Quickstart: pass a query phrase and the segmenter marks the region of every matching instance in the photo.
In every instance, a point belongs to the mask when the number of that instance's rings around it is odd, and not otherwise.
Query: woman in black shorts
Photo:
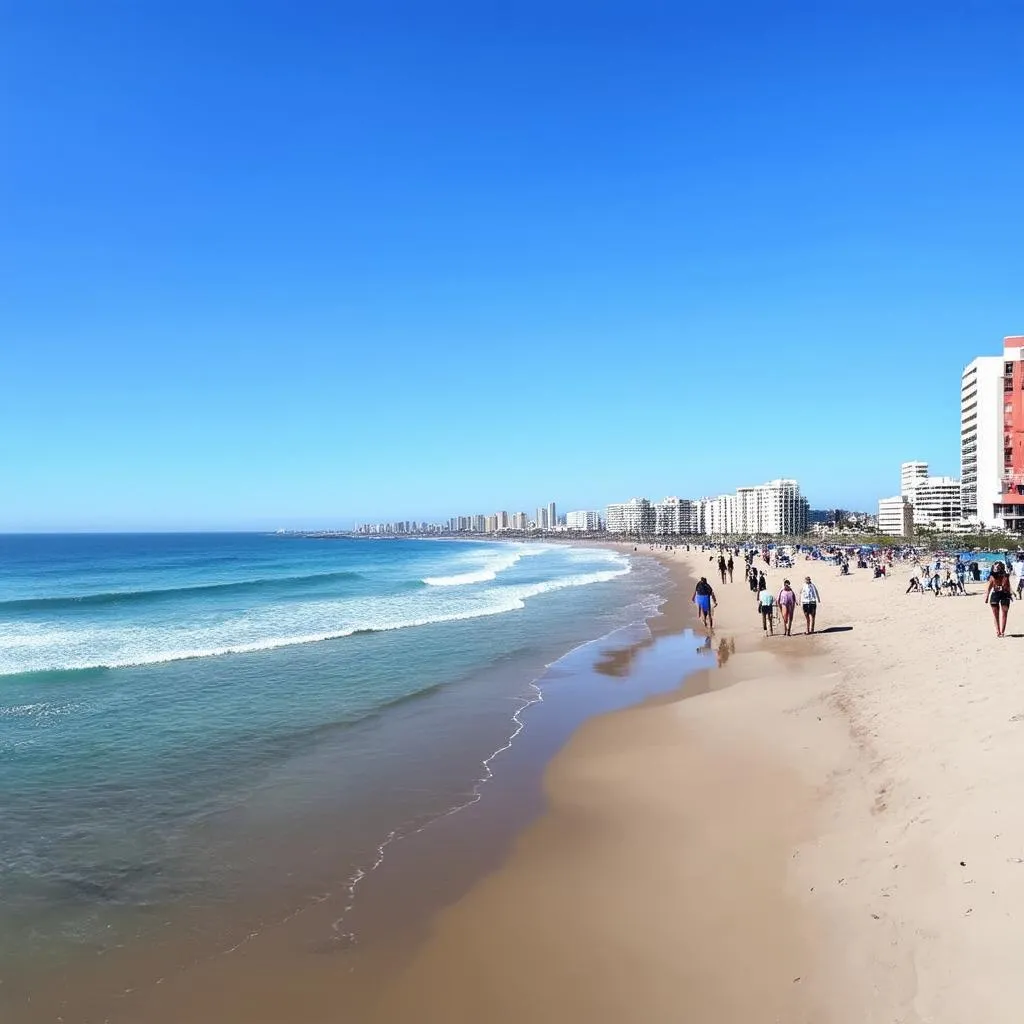
[[[996,562],[991,571],[985,597],[991,608],[995,622],[998,637],[1004,637],[1009,607],[1012,597],[1011,586],[1009,577],[1002,562]]]

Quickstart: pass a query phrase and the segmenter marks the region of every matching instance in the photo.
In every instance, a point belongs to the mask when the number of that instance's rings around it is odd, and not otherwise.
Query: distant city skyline
[[[771,480],[783,466],[815,505],[867,509],[894,490],[891,464],[906,452],[940,475],[959,475],[956,375],[970,360],[1024,329],[1019,48],[1024,7],[890,4],[883,16],[861,4],[783,7],[525,0],[518,5],[258,5],[248,9],[184,0],[123,10],[117,6],[20,4],[6,13],[0,45],[8,101],[0,112],[5,229],[0,235],[4,361],[0,384],[0,531],[320,528],[399,518],[437,520],[465,508],[537,510],[538,495],[557,494],[562,508],[600,508],[633,495],[722,494],[741,480]]]

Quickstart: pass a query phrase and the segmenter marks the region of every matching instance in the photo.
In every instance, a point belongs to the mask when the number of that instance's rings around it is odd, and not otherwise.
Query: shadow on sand
[[[854,627],[847,625],[845,626],[832,626],[815,631],[820,634],[839,633],[852,631]]]

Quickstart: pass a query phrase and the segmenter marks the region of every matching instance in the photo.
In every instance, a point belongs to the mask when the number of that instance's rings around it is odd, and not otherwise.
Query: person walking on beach
[[[990,605],[995,623],[997,637],[1004,637],[1009,607],[1012,598],[1011,586],[1009,577],[1002,562],[996,562],[991,571],[985,595],[986,602]]]
[[[774,612],[774,597],[766,586],[757,595],[758,605],[762,620],[763,632],[767,635],[774,635],[774,624],[773,620]]]
[[[810,576],[806,576],[801,592],[801,602],[806,624],[806,634],[815,633],[815,623],[817,606],[820,602],[820,595]]]
[[[730,583],[733,582],[734,566],[734,561],[731,552],[727,562],[727,566],[729,581]]]
[[[727,571],[727,564],[723,555],[720,555],[718,559],[718,567],[723,585],[726,581]]]
[[[709,631],[713,631],[713,607],[717,607],[717,599],[711,586],[705,577],[701,577],[695,588],[692,600],[697,608],[699,617],[701,621]]]
[[[776,601],[779,607],[785,636],[791,636],[796,602],[796,595],[791,586],[790,581],[786,579]]]

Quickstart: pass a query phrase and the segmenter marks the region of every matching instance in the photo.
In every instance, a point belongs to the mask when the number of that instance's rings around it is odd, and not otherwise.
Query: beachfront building
[[[955,478],[929,476],[924,482],[916,485],[913,503],[914,525],[947,531],[953,530],[959,523],[962,517],[961,481]]]
[[[985,526],[996,527],[1001,525],[995,508],[1001,501],[1006,451],[1004,440],[1004,420],[1007,415],[1006,406],[1010,406],[1009,415],[1014,420],[1013,400],[1005,401],[1007,382],[1006,368],[1009,364],[1013,380],[1013,359],[1005,359],[997,355],[981,355],[966,366],[961,377],[961,501],[964,517]],[[1006,356],[1009,342],[1016,339],[1006,338],[1003,351]],[[1019,355],[1020,344],[1009,347]]]
[[[691,502],[689,529],[685,532],[696,535],[702,535],[706,533],[705,525],[706,523],[706,510],[705,499],[698,499]]]
[[[545,530],[549,528],[548,517],[548,510],[544,507],[538,507],[536,511],[535,529]]]
[[[921,461],[902,462],[901,469],[901,482],[900,495],[913,505],[917,487],[925,483],[928,477],[928,463]]]
[[[547,514],[548,528],[554,530],[558,524],[558,521],[556,511],[556,502],[550,502],[547,509]]]
[[[632,498],[629,502],[609,504],[606,509],[606,528],[610,533],[653,534],[656,528],[656,517],[654,507],[647,498]]]
[[[574,511],[566,513],[566,525],[567,529],[593,532],[601,529],[601,518],[600,513],[596,511],[585,510],[583,511]]]
[[[909,537],[913,535],[914,519],[914,507],[905,495],[901,494],[893,497],[880,499],[878,503],[878,531],[883,534],[894,536]]]
[[[809,525],[809,506],[796,481],[780,479],[763,484],[738,488],[736,493],[702,498],[692,503],[690,512],[691,532],[706,535],[771,535],[794,536],[806,533]]]
[[[667,497],[654,505],[656,529],[656,533],[661,534],[676,535],[693,533],[693,507],[695,503],[689,500],[676,497]]]
[[[962,481],[951,477],[930,475],[927,461],[904,462],[901,466],[901,497],[911,507],[914,526],[949,531],[958,527],[962,519]],[[902,516],[903,512],[893,504],[888,507],[891,524],[895,525],[897,515]],[[894,503],[896,499],[881,499],[879,506],[881,510],[882,502]]]
[[[737,525],[738,520],[737,513],[738,506],[737,495],[733,494],[724,494],[718,496],[701,499],[704,528],[704,534],[713,536],[730,535],[738,532]]]
[[[798,482],[791,479],[778,479],[756,486],[739,488],[736,495],[737,507],[737,518],[734,532],[743,534],[795,536],[805,534],[808,528],[809,508],[807,500],[802,496]]]

